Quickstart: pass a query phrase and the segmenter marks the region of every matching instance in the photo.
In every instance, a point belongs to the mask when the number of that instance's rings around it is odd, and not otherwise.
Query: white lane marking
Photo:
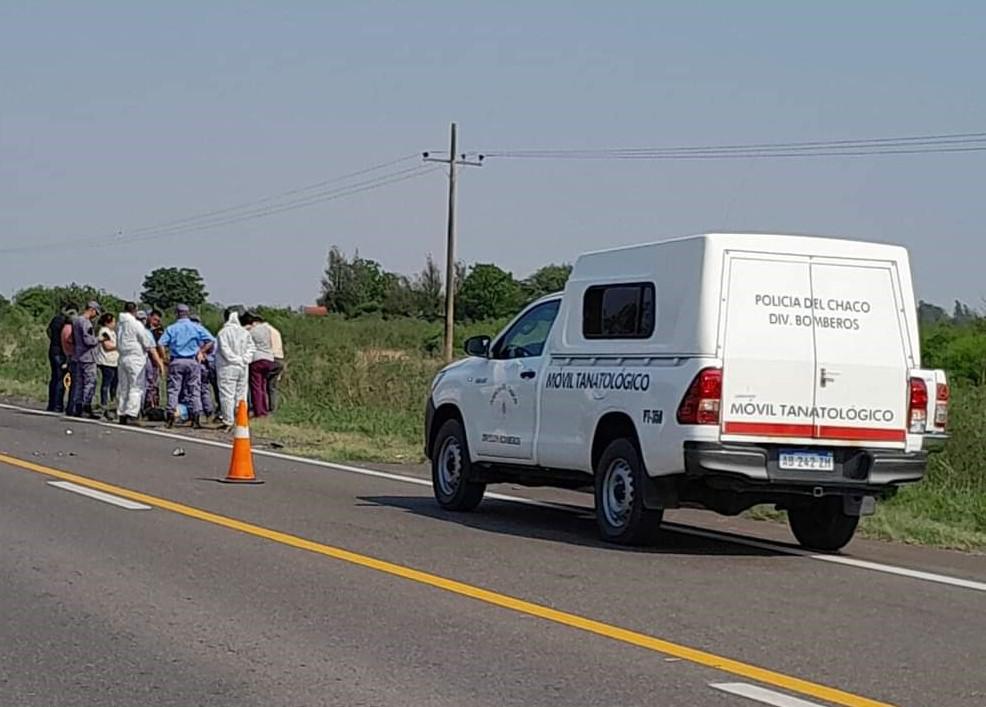
[[[822,707],[817,703],[808,701],[754,685],[743,683],[710,683],[709,686],[715,689],[775,707]]]
[[[146,505],[93,489],[65,481],[47,481],[48,485],[72,492],[111,504],[129,510],[150,510],[151,506]]]
[[[675,523],[664,523],[664,525],[673,531],[704,538],[732,542],[750,547],[798,556],[810,559],[926,581],[978,591],[986,592],[986,583],[917,570],[836,555],[816,553],[798,548],[789,547],[739,536],[718,533]]]
[[[986,592],[986,583],[918,570],[842,556],[817,553],[771,542],[674,523],[666,522],[665,526],[674,531],[699,537],[732,543],[789,555],[897,576],[982,592]],[[254,455],[403,483],[431,487],[431,481],[427,479],[308,458],[271,451],[254,449]],[[110,423],[72,418],[71,423],[89,424],[219,448],[229,449],[233,446],[229,443],[209,440],[156,430],[134,427],[122,427]],[[487,493],[486,498],[544,508],[582,513],[591,512],[592,508],[581,508],[573,505],[544,501],[498,493]],[[58,413],[51,413],[9,404],[0,403],[0,408],[42,416],[63,417]]]

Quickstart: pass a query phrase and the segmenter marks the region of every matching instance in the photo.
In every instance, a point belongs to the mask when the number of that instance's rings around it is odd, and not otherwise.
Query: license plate
[[[832,452],[818,452],[791,450],[782,450],[779,455],[779,469],[792,470],[821,471],[834,471],[834,457]]]

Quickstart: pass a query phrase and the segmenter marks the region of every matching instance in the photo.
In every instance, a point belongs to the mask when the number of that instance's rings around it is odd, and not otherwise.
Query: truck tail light
[[[948,411],[950,396],[950,389],[947,383],[939,383],[936,387],[936,401],[934,423],[935,427],[944,429],[947,425],[948,419]]]
[[[927,408],[929,400],[927,386],[922,378],[910,378],[910,395],[908,421],[908,428],[910,433],[917,434],[921,434],[925,433],[927,426]]]
[[[720,418],[720,410],[722,391],[722,370],[717,368],[706,368],[699,372],[694,379],[679,406],[677,413],[677,420],[680,425],[718,425]]]

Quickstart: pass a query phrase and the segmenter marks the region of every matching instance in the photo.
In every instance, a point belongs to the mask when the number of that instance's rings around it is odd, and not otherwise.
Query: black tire
[[[841,549],[851,541],[858,525],[859,517],[845,514],[841,497],[836,496],[819,499],[807,505],[788,510],[788,519],[791,530],[800,544],[807,549],[833,552]]]
[[[462,424],[457,420],[453,419],[445,422],[438,431],[432,455],[432,478],[434,495],[440,506],[447,510],[465,512],[474,510],[482,500],[486,487],[485,483],[471,481],[471,466],[467,442]]]
[[[643,486],[646,481],[644,468],[637,446],[630,440],[622,438],[613,441],[606,447],[595,468],[595,504],[597,524],[601,538],[606,541],[626,545],[653,545],[657,540],[663,515],[663,509],[646,509],[643,502]]]

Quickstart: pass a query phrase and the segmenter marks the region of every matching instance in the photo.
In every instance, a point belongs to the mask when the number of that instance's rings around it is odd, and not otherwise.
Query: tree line
[[[378,262],[361,256],[357,251],[351,258],[335,247],[331,248],[322,281],[320,303],[341,317],[352,318],[365,315],[438,321],[444,318],[444,274],[430,255],[421,271],[412,277],[384,270]],[[482,321],[509,318],[530,301],[563,289],[572,269],[570,265],[546,265],[525,279],[516,279],[513,274],[491,263],[477,263],[469,267],[457,263],[455,281],[456,315],[460,321]],[[950,312],[939,306],[921,300],[918,307],[924,366],[945,369],[956,384],[986,385],[986,316],[957,300]],[[33,286],[17,292],[11,302],[0,295],[0,317],[14,309],[42,321],[69,304],[81,309],[89,300],[97,300],[106,311],[123,311],[122,298],[92,286],[73,283],[66,286]],[[195,268],[158,268],[145,276],[140,297],[142,306],[168,312],[181,302],[213,315],[204,280]]]
[[[331,247],[322,280],[319,302],[331,312],[346,318],[374,315],[392,318],[414,318],[435,322],[444,318],[445,278],[442,269],[430,255],[426,259],[423,269],[413,277],[387,271],[377,261],[363,257],[357,252],[350,258],[337,247]],[[510,317],[527,303],[545,295],[563,289],[571,271],[571,265],[546,265],[527,278],[518,280],[509,272],[492,263],[476,263],[469,267],[460,262],[455,269],[456,318],[461,321],[482,321]],[[118,296],[92,286],[73,283],[66,286],[32,286],[17,292],[12,303],[0,296],[0,311],[14,304],[37,319],[47,317],[69,305],[81,310],[89,300],[96,300],[108,311],[123,311],[124,300]],[[181,302],[195,308],[207,307],[208,292],[200,273],[194,268],[157,268],[144,278],[140,298],[141,306],[168,312]]]
[[[429,254],[420,273],[410,277],[384,270],[378,262],[361,256],[358,251],[350,258],[337,247],[331,247],[322,281],[319,303],[330,311],[348,318],[371,314],[393,317],[409,317],[435,321],[444,318],[445,279],[441,268]],[[544,266],[526,279],[518,280],[509,272],[491,263],[477,263],[467,268],[463,263],[456,263],[455,283],[456,319],[474,321],[503,318],[513,315],[523,305],[540,297],[563,289],[571,271],[571,266],[566,264]]]
[[[33,286],[18,291],[10,303],[0,295],[0,313],[8,306],[16,306],[38,319],[51,316],[56,312],[70,306],[80,310],[90,301],[96,300],[106,312],[123,312],[124,300],[116,295],[92,286],[73,283],[66,286]],[[143,281],[140,304],[163,311],[171,310],[178,304],[187,304],[191,307],[200,307],[206,303],[208,295],[203,279],[195,268],[158,268],[148,274]]]

